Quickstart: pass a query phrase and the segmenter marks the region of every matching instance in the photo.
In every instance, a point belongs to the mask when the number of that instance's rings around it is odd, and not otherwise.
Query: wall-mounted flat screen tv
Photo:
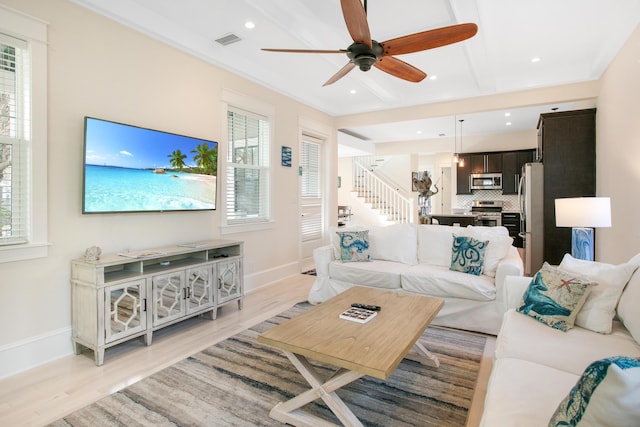
[[[102,213],[189,211],[216,210],[217,192],[217,168],[218,142],[179,135],[85,116],[83,194],[83,214]]]

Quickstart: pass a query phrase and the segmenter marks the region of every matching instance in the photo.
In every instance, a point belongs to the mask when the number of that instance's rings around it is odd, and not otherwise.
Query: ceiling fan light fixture
[[[366,71],[370,70],[372,66],[376,63],[378,59],[375,55],[371,54],[364,54],[354,57],[353,62],[358,66],[361,71]]]

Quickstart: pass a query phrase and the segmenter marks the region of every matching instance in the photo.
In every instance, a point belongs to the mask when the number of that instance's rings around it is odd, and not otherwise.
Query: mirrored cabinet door
[[[217,266],[218,272],[217,271],[218,304],[221,304],[227,301],[240,296],[242,293],[242,285],[240,273],[240,259],[219,262]]]
[[[106,342],[108,343],[145,330],[146,328],[146,281],[141,279],[121,284],[109,286],[105,288],[105,296]]]
[[[214,306],[214,295],[212,283],[212,277],[215,266],[209,265],[203,267],[191,268],[187,270],[186,303],[187,301],[187,313],[189,313],[205,308]]]
[[[179,318],[183,316],[185,308],[184,301],[184,271],[178,271],[152,277],[153,307],[153,327]]]

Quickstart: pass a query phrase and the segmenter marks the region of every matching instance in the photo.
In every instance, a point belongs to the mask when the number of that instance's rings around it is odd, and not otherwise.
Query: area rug
[[[278,402],[287,400],[309,388],[308,384],[280,351],[257,342],[258,334],[312,307],[306,302],[298,304],[285,312],[206,349],[101,400],[54,422],[53,426],[280,426],[279,422],[269,418],[268,413]],[[478,334],[430,326],[422,336],[427,347],[440,358],[440,368],[430,367],[405,359],[386,382],[365,376],[337,392],[365,426],[464,426],[473,395],[486,338]],[[338,424],[337,420],[320,399],[303,409]],[[316,364],[325,373],[334,372],[328,366]]]

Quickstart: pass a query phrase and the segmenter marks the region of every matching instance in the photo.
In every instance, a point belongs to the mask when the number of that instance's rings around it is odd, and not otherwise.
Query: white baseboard
[[[300,271],[301,266],[299,262],[294,262],[282,265],[276,267],[251,274],[244,277],[244,285],[245,293],[248,293],[255,289],[272,283],[282,279],[296,274],[300,274],[301,270]]]
[[[36,336],[6,345],[0,347],[0,379],[8,377],[44,364],[60,358],[66,356],[73,354],[72,339],[71,341],[72,333],[71,327],[65,327]]]
[[[0,379],[8,377],[69,355],[73,354],[72,337],[72,330],[70,326],[15,342],[0,347]],[[294,262],[244,276],[245,293],[267,285],[287,277],[300,273],[300,262]]]

